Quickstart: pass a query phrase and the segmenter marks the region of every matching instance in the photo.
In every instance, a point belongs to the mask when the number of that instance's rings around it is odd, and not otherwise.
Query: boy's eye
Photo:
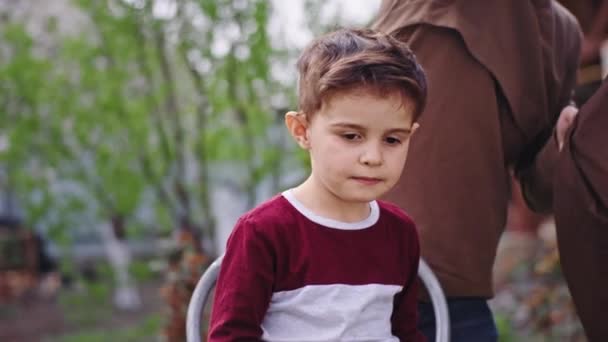
[[[356,140],[360,138],[360,135],[355,133],[344,133],[346,134],[342,134],[342,137],[347,140]]]
[[[392,145],[401,143],[402,142],[398,139],[393,137],[387,137],[385,140],[387,143]]]

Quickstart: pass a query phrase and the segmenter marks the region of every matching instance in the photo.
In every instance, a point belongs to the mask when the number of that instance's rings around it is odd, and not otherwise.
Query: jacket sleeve
[[[578,203],[578,205],[592,211],[592,215],[603,216],[606,220],[608,211],[608,136],[605,131],[608,126],[608,83],[606,79],[593,96],[581,109],[573,126],[569,136],[567,153],[560,155],[560,161],[566,160],[576,166],[577,174],[563,173],[558,167],[556,182],[556,192],[560,191],[559,186],[564,177],[575,177],[580,179],[581,187],[577,192],[586,194],[586,203]],[[560,193],[561,196],[568,197],[568,193]]]
[[[529,208],[536,212],[543,213],[551,212],[552,207],[553,197],[552,188],[553,190],[554,171],[558,159],[559,151],[556,137],[553,132],[531,164],[521,167],[516,167],[515,175],[518,180],[521,187],[522,194]]]
[[[556,35],[557,39],[562,36],[559,40],[560,45],[553,46],[555,55],[564,54],[563,64],[557,67],[562,74],[561,81],[561,86],[553,98],[548,100],[554,102],[553,109],[551,126],[547,128],[546,132],[540,134],[541,149],[529,145],[524,155],[537,151],[530,160],[530,162],[520,160],[515,169],[515,175],[520,183],[523,196],[530,208],[537,212],[550,212],[552,209],[553,195],[552,191],[555,177],[555,171],[559,156],[559,150],[554,126],[558,119],[562,109],[572,103],[572,96],[576,81],[578,67],[579,63],[582,35],[578,25],[570,15],[556,15],[556,22],[561,22],[561,28]]]
[[[215,293],[215,297],[211,317],[208,341],[212,342],[231,341],[260,341],[263,332],[261,326],[273,292],[274,272],[274,254],[271,241],[250,219],[240,219],[228,240],[226,251],[221,267]]]
[[[589,341],[604,341],[608,335],[608,327],[605,320],[608,304],[608,273],[606,269],[608,238],[608,147],[608,136],[605,131],[608,126],[608,81],[604,81],[603,85],[580,110],[573,128],[561,154],[556,176],[554,208],[561,267],[579,317]]]

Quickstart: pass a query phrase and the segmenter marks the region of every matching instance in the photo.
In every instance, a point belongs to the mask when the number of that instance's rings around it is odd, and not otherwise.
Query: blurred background
[[[221,251],[236,219],[247,210],[276,193],[299,183],[307,171],[306,156],[292,143],[283,127],[283,113],[296,108],[295,61],[301,49],[313,36],[337,26],[367,25],[376,13],[380,0],[72,0],[0,0],[0,341],[184,341],[185,309],[194,286],[204,269]],[[582,332],[561,274],[551,218],[530,216],[514,198],[514,207],[496,265],[497,296],[493,301],[502,341],[582,341]]]

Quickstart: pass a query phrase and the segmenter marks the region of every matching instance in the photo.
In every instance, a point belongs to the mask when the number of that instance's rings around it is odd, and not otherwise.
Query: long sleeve
[[[244,218],[238,222],[228,241],[217,284],[210,324],[209,342],[231,341],[259,341],[263,333],[261,326],[272,295],[274,278],[273,268],[274,260],[272,244],[251,220]]]
[[[555,134],[554,127],[547,127],[548,134],[544,133],[546,137],[544,144],[540,150],[533,146],[528,146],[527,150],[524,155],[536,150],[537,154],[533,156],[532,163],[520,162],[515,173],[520,182],[524,198],[531,209],[537,212],[548,212],[552,210],[553,194],[553,187],[556,166],[559,156],[559,150]],[[564,39],[560,43],[564,45],[556,47],[557,51],[562,51],[565,55],[564,62],[558,70],[562,73],[560,89],[555,98],[551,117],[554,124],[558,120],[561,110],[572,102],[573,90],[576,84],[576,78],[579,62],[582,36],[580,31],[576,25],[566,34]]]
[[[417,234],[413,234],[409,240],[408,257],[411,262],[411,266],[407,284],[403,288],[402,292],[395,296],[395,309],[392,318],[393,334],[398,337],[400,341],[405,342],[423,342],[427,340],[422,333],[417,329],[418,319],[418,294],[419,282],[417,276],[420,257],[420,249]]]
[[[552,210],[553,195],[552,191],[553,189],[554,171],[558,159],[559,153],[558,145],[556,139],[555,134],[552,134],[539,153],[535,156],[534,160],[529,166],[516,169],[515,174],[521,185],[522,194],[529,208],[536,212],[548,212]]]
[[[605,318],[608,314],[608,274],[606,270],[608,238],[608,148],[608,136],[605,131],[608,126],[608,84],[606,80],[597,92],[581,109],[561,153],[556,175],[554,202],[556,228],[562,269],[579,316],[589,341],[604,341],[608,335],[608,326]]]
[[[596,210],[596,214],[606,215],[608,211],[608,139],[606,133],[608,126],[608,84],[605,80],[601,86],[585,106],[581,108],[576,122],[572,129],[569,144],[569,153],[560,158],[571,159],[576,165],[580,173],[579,176],[586,185],[584,191],[588,192],[590,201],[586,203],[587,208],[592,208]]]

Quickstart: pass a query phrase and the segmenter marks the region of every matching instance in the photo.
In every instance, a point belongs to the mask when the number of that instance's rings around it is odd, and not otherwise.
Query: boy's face
[[[335,95],[308,121],[300,115],[298,122],[303,126],[302,133],[298,135],[289,127],[300,146],[309,150],[311,158],[312,174],[316,190],[327,191],[332,195],[347,202],[366,202],[376,199],[388,191],[399,179],[406,160],[410,137],[418,125],[412,122],[413,105],[405,103],[399,93],[395,92],[387,94],[382,98],[363,91]]]

